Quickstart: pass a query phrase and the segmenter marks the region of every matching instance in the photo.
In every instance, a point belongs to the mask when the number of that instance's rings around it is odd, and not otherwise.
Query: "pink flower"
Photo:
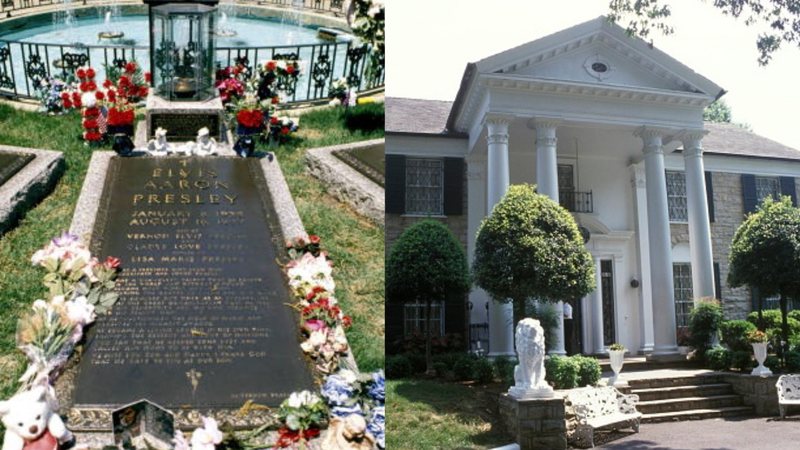
[[[310,319],[305,322],[305,328],[312,332],[314,331],[318,331],[323,330],[327,327],[326,323],[322,320],[316,319]]]

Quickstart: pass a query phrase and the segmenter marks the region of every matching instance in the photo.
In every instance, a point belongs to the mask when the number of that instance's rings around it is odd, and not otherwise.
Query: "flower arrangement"
[[[342,77],[334,81],[329,88],[329,98],[331,98],[329,105],[334,106],[338,106],[342,105],[347,106],[354,106],[357,102],[357,95],[354,88],[351,88],[348,83],[346,78]]]
[[[72,92],[76,90],[75,84],[61,79],[57,77],[50,77],[47,79],[42,80],[37,90],[37,95],[40,102],[40,111],[52,115],[62,114],[67,112],[73,108],[73,99]],[[80,102],[80,97],[78,94],[78,99]]]
[[[626,351],[627,349],[622,344],[618,343],[614,342],[616,343],[612,343],[609,347],[609,351]]]
[[[768,342],[768,337],[766,333],[762,331],[756,329],[751,331],[746,334],[746,337],[749,343],[753,344],[764,343]]]
[[[101,117],[101,110],[98,104],[98,98],[101,94],[97,92],[97,84],[95,80],[96,72],[92,67],[81,67],[76,70],[76,76],[79,81],[79,86],[80,96],[73,94],[73,106],[81,108],[82,124],[84,131],[82,137],[87,145],[97,145],[102,139],[105,132],[104,127],[104,117]]]
[[[369,375],[359,376],[350,370],[340,370],[338,373],[328,376],[321,390],[322,397],[326,400],[332,416],[345,417],[351,414],[357,414],[363,416],[367,421],[367,431],[375,438],[380,448],[385,448],[385,377],[382,370]]]
[[[304,389],[304,391],[292,393],[289,398],[283,401],[278,412],[278,418],[284,425],[278,429],[278,437],[275,447],[280,448],[290,447],[296,443],[303,443],[320,435],[320,426],[327,418],[327,408],[324,401],[316,394]]]
[[[270,118],[270,123],[268,139],[270,143],[282,144],[287,142],[290,138],[292,133],[297,132],[298,126],[294,119],[287,117],[276,117],[274,116]]]
[[[219,91],[220,97],[224,105],[242,98],[244,94],[246,83],[250,75],[245,60],[239,60],[234,66],[230,66],[223,69],[217,70],[216,75],[215,88]]]
[[[132,104],[135,104],[148,96],[151,77],[150,72],[144,72],[139,64],[134,60],[120,65],[109,65],[105,66],[107,79],[103,84],[109,94],[113,91],[112,97],[108,100],[113,103],[119,99],[123,99]]]

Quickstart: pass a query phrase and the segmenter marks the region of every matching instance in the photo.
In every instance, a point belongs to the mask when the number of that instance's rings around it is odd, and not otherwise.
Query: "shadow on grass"
[[[419,379],[399,380],[394,390],[396,395],[411,403],[420,403],[426,405],[431,411],[429,415],[438,420],[447,415],[474,431],[466,437],[473,445],[488,448],[509,444],[515,440],[506,430],[500,418],[498,397],[505,388],[499,384],[482,385]],[[413,433],[436,432],[431,429],[403,430],[397,429],[392,432],[405,434]],[[392,410],[392,420],[398,418]],[[419,415],[425,414],[419,410]]]

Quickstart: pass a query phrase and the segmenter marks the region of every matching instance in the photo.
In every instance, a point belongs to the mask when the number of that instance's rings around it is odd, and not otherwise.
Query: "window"
[[[404,305],[404,333],[406,336],[416,334],[426,335],[426,313],[427,305],[424,303],[409,303]],[[432,318],[431,322],[432,328],[432,334],[435,336],[440,336],[444,334],[444,303],[441,301],[431,303],[431,312]]]
[[[669,218],[670,222],[684,222],[688,221],[686,190],[686,182],[684,172],[676,171],[666,171],[666,178],[668,202]]]
[[[677,327],[687,327],[689,323],[689,316],[694,304],[693,297],[691,263],[673,263],[673,270],[674,292],[676,315],[676,323]]]
[[[407,158],[406,163],[406,204],[405,213],[410,214],[443,215],[443,161],[439,159],[423,159]]]
[[[756,176],[755,179],[756,193],[757,203],[760,204],[765,198],[770,197],[774,199],[780,198],[781,193],[779,179],[776,177],[768,177]]]

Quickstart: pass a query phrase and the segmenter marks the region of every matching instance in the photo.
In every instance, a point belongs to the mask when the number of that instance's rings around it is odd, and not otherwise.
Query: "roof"
[[[795,160],[800,160],[800,151],[767,138],[734,124],[705,122],[704,127],[710,133],[701,140],[705,153],[733,156],[754,157]],[[385,129],[387,133],[417,134],[435,136],[463,136],[459,134],[446,132],[446,120],[454,102],[445,101],[390,97],[386,99],[386,121]]]
[[[429,100],[393,97],[388,97],[385,101],[386,114],[385,125],[386,132],[417,134],[446,135],[446,119],[454,102],[448,101]]]
[[[705,153],[734,156],[757,157],[796,160],[800,160],[800,151],[754,133],[736,124],[705,122],[704,127],[710,133],[702,139],[702,143]]]

